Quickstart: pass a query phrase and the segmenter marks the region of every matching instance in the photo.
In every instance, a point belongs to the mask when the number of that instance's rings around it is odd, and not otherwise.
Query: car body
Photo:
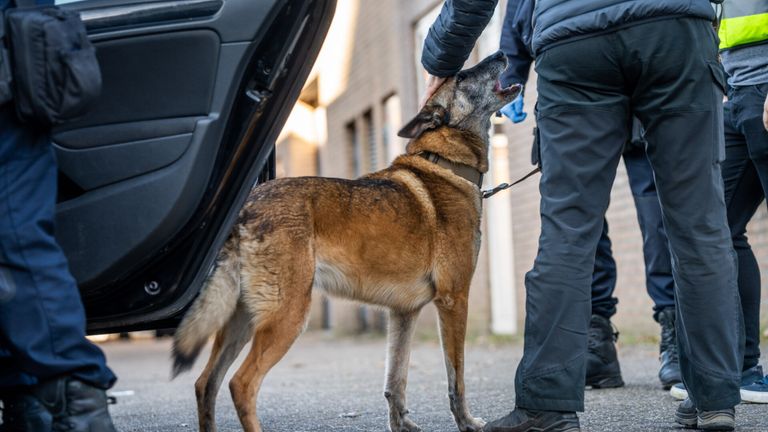
[[[173,327],[200,290],[253,184],[274,178],[274,144],[319,51],[334,12],[335,0],[89,0],[61,2],[61,7],[79,11],[97,51],[103,78],[102,95],[94,108],[82,118],[56,128],[51,135],[59,162],[59,192],[57,200],[57,237],[68,258],[73,275],[78,280],[88,319],[88,333],[100,333]]]

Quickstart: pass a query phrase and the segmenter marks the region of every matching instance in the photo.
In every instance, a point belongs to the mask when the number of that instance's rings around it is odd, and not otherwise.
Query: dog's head
[[[502,89],[498,79],[507,66],[506,56],[501,52],[497,52],[470,69],[466,69],[447,79],[427,102],[418,114],[399,131],[398,136],[406,138],[415,138],[428,130],[444,126],[476,132],[481,136],[487,135],[491,115],[516,98],[523,89],[519,84]]]

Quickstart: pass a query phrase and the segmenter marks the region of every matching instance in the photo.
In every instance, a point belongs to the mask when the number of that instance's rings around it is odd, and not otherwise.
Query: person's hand
[[[426,84],[426,89],[424,94],[420,102],[419,107],[420,109],[425,105],[427,101],[446,80],[446,77],[438,77],[427,73]]]
[[[766,100],[764,105],[763,120],[764,126],[768,132],[768,97],[767,95]]]
[[[514,123],[519,123],[525,120],[528,114],[524,110],[524,103],[521,93],[515,100],[503,107],[500,111],[504,116],[508,118]]]

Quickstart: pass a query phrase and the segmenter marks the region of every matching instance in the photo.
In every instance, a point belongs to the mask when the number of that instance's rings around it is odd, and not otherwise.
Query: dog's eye
[[[458,84],[459,83],[464,80],[466,76],[462,73],[458,73],[455,78],[455,80]]]

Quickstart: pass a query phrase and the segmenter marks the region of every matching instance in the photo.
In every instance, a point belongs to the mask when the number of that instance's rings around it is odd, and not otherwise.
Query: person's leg
[[[762,105],[768,91],[768,84],[757,85],[740,89],[744,96],[736,97],[734,104],[738,106],[736,122],[739,130],[744,136],[749,153],[749,157],[756,169],[763,191],[763,198],[768,192],[768,133],[762,123]],[[740,288],[740,295],[742,295],[742,307],[744,312],[747,341],[747,350],[745,354],[745,369],[758,364],[760,355],[759,345],[760,337],[760,280],[759,267],[755,265],[749,274],[744,275],[745,289]]]
[[[106,366],[103,352],[85,338],[85,317],[77,286],[68,269],[66,260],[54,237],[54,216],[57,172],[53,151],[47,136],[17,123],[11,107],[0,108],[0,273],[9,293],[0,304],[0,347],[6,354],[0,361],[5,366],[0,371],[0,398],[4,402],[3,417],[6,428],[35,431],[56,429],[65,425],[75,425],[74,431],[114,431],[107,411],[105,390],[115,382],[115,376]],[[48,404],[60,404],[55,410]]]
[[[597,244],[604,225],[603,221],[622,146],[627,136],[627,100],[616,89],[621,88],[620,76],[606,60],[602,66],[591,61],[612,50],[610,38],[601,36],[582,40],[548,49],[537,60],[539,101],[537,119],[540,136],[542,173],[540,185],[542,226],[537,257],[533,268],[526,276],[526,315],[524,355],[518,367],[516,378],[516,402],[518,407],[532,410],[583,411],[585,356],[591,308],[590,293]],[[586,78],[581,70],[588,67],[592,71]]]
[[[12,112],[7,107],[0,115],[0,188],[0,266],[15,289],[15,295],[0,304],[0,344],[12,354],[16,364],[25,372],[41,381],[67,374],[71,374],[98,387],[109,388],[116,378],[107,367],[101,350],[85,339],[85,316],[76,283],[69,272],[66,260],[54,237],[54,215],[57,174],[53,152],[46,135],[36,133],[17,124]]]
[[[616,285],[616,264],[612,255],[611,242],[608,233],[608,222],[604,219],[602,232],[597,245],[591,288],[591,301],[592,315],[588,335],[588,342],[586,374],[585,385],[595,389],[620,387],[624,385],[622,377],[615,344],[619,334],[614,329],[610,319],[616,312],[616,305],[618,301],[613,295]]]
[[[734,248],[738,258],[738,281],[742,310],[744,314],[746,339],[743,369],[750,369],[758,364],[760,354],[759,347],[759,322],[760,276],[759,266],[746,236],[747,225],[764,199],[765,195],[756,166],[750,159],[746,138],[739,129],[734,102],[740,99],[739,94],[731,93],[731,100],[724,105],[726,159],[722,164],[728,220]]]
[[[672,276],[671,259],[667,237],[662,219],[662,214],[651,166],[643,147],[635,146],[624,152],[623,157],[643,239],[643,251],[646,279],[646,289],[653,302],[654,318],[658,321],[657,317],[659,312],[665,308],[674,307],[674,281]]]
[[[643,239],[643,250],[646,279],[646,290],[653,301],[654,319],[661,324],[660,359],[661,364],[658,375],[663,387],[667,389],[681,381],[674,325],[674,282],[672,274],[669,246],[662,218],[662,214],[651,166],[648,160],[643,141],[642,145],[633,145],[627,148],[623,154],[625,164]]]
[[[612,255],[611,242],[608,232],[608,221],[604,219],[602,231],[597,247],[591,287],[591,299],[592,315],[598,315],[609,320],[616,312],[616,305],[619,301],[613,295],[615,290],[617,277],[616,264]]]
[[[626,73],[635,83],[632,98],[633,109],[647,130],[648,156],[653,168],[671,250],[675,283],[676,323],[682,377],[695,408],[702,411],[730,410],[740,402],[739,387],[744,344],[743,323],[736,281],[736,258],[731,243],[727,222],[720,162],[723,156],[722,73],[717,62],[717,43],[710,22],[694,19],[678,19],[636,25],[622,32],[621,48],[625,54]]]
[[[745,401],[759,403],[768,403],[768,378],[762,377],[763,371],[759,365],[760,351],[760,310],[761,288],[759,267],[745,235],[746,223],[753,215],[768,190],[768,133],[762,125],[762,105],[768,91],[768,83],[764,85],[735,88],[731,95],[732,118],[735,131],[745,143],[748,155],[741,158],[751,160],[752,170],[749,177],[743,181],[751,181],[750,193],[741,189],[732,193],[734,204],[743,206],[742,212],[733,216],[729,205],[729,221],[731,225],[734,245],[739,258],[739,290],[745,322],[746,343],[743,368],[742,397]],[[726,198],[730,194],[726,188]]]

